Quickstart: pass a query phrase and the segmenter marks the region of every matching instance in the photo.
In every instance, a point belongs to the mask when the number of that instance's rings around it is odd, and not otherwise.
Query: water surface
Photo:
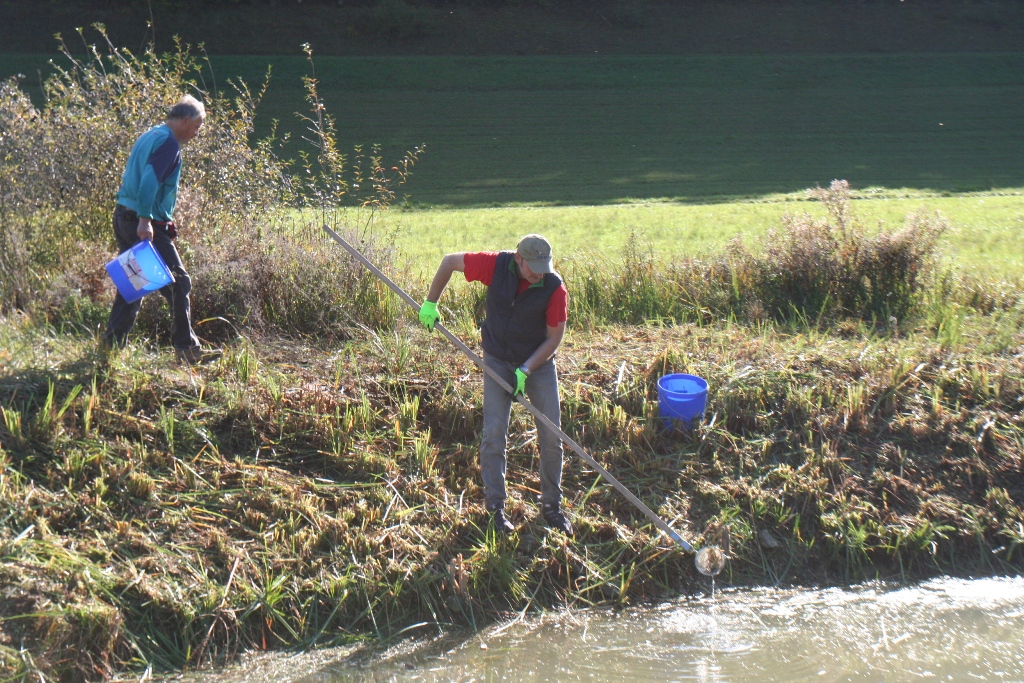
[[[274,679],[308,683],[400,681],[559,681],[628,681],[632,683],[679,681],[1024,681],[1024,578],[971,580],[943,579],[903,588],[864,586],[848,589],[802,590],[749,589],[728,591],[711,598],[683,600],[650,609],[576,611],[522,620],[459,639],[444,638],[396,648],[382,658],[365,661],[346,655],[333,662],[321,660],[320,669],[289,679],[278,674]]]

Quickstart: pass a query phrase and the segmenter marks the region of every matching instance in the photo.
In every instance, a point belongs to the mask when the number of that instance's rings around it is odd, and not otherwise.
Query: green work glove
[[[525,393],[525,385],[528,374],[522,367],[516,369],[515,373],[516,377],[516,386],[514,394],[517,396]]]
[[[428,331],[433,331],[435,325],[440,319],[440,315],[437,309],[437,303],[424,300],[419,311],[419,319]]]

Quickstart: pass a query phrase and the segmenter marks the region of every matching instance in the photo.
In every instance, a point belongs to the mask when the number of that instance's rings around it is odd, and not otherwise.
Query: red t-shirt
[[[477,281],[489,286],[493,280],[494,273],[499,252],[464,253],[465,270],[464,274],[467,281],[472,282]],[[546,326],[555,327],[567,320],[567,292],[564,282],[552,293],[546,308]],[[529,281],[523,278],[519,278],[517,295],[531,286]]]

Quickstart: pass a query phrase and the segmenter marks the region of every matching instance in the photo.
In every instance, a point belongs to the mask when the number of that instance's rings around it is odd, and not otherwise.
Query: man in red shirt
[[[478,281],[487,286],[486,317],[481,329],[485,363],[515,388],[516,394],[523,393],[555,425],[560,427],[560,410],[557,375],[554,355],[563,338],[567,316],[567,291],[560,277],[553,269],[550,243],[540,235],[526,235],[519,243],[515,252],[450,253],[444,257],[432,281],[427,297],[420,310],[420,320],[430,331],[439,319],[437,304],[454,271],[463,272],[467,281]],[[481,471],[487,509],[496,531],[511,534],[515,529],[504,513],[507,433],[510,417],[512,397],[485,372],[484,380],[483,432],[480,449]],[[559,435],[538,423],[538,444],[540,453],[541,515],[549,525],[571,536],[572,526],[560,508],[563,453]]]

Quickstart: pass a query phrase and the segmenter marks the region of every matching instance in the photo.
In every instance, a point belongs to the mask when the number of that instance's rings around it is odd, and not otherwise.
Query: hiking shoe
[[[489,523],[493,525],[495,530],[499,533],[505,535],[511,534],[515,532],[515,527],[505,515],[503,507],[489,511]]]
[[[204,349],[198,346],[184,349],[177,349],[176,353],[179,361],[190,366],[209,363],[219,359],[223,354],[222,349]]]
[[[548,526],[559,530],[567,536],[573,537],[573,529],[571,524],[560,508],[559,503],[542,503],[541,508],[541,514]]]
[[[102,360],[106,360],[119,350],[120,346],[116,345],[109,339],[105,336],[101,336],[97,344],[97,353]]]

